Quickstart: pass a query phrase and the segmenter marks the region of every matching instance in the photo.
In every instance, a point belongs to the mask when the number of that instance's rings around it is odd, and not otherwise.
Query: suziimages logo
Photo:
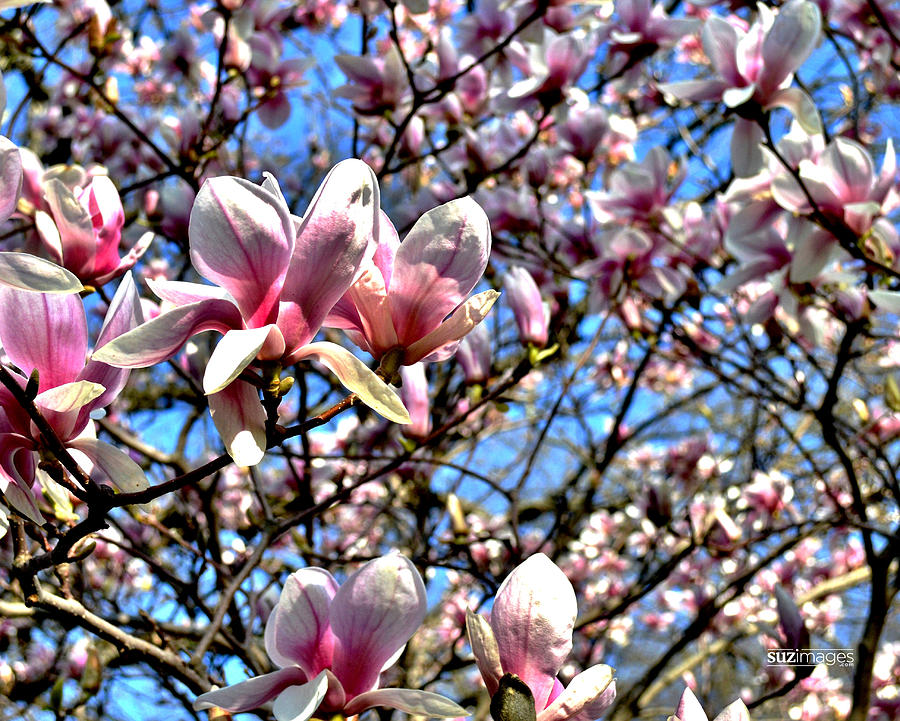
[[[771,649],[766,651],[766,665],[771,666],[782,666],[799,667],[816,666],[820,664],[831,666],[842,666],[847,667],[855,664],[855,649],[831,649],[827,650],[813,649]]]

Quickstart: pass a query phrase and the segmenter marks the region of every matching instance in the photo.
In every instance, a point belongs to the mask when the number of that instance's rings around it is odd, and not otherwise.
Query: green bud
[[[506,672],[500,680],[498,689],[491,699],[490,710],[492,718],[496,721],[536,721],[536,714],[534,697],[529,687],[517,676]]]

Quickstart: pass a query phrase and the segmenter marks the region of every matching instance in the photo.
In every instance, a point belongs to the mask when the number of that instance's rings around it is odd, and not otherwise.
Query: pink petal
[[[5,137],[0,136],[0,222],[6,221],[16,209],[17,202],[22,190],[23,176],[21,157],[17,146]]]
[[[810,96],[798,87],[789,87],[777,91],[770,96],[768,103],[764,106],[764,110],[768,111],[774,108],[779,107],[786,109],[793,115],[802,129],[810,135],[817,135],[823,132],[822,122],[817,108]]]
[[[680,699],[675,715],[680,721],[709,721],[699,702],[693,693],[690,688],[686,687]]]
[[[74,381],[84,366],[87,349],[87,327],[82,300],[75,294],[61,295],[30,293],[0,287],[0,341],[11,361],[21,369],[26,376],[34,369],[38,369],[40,376],[39,391]]]
[[[379,269],[373,265],[361,275],[348,292],[347,297],[351,299],[359,314],[362,331],[375,358],[380,358],[385,352],[399,345],[399,340],[393,322],[386,283]]]
[[[418,572],[409,560],[402,555],[394,553],[366,563],[340,587],[331,605],[331,626],[337,640],[333,669],[350,698],[375,688],[382,668],[387,660],[408,640],[423,621],[426,613],[426,597],[424,584]]]
[[[537,721],[594,721],[615,701],[616,691],[612,669],[605,665],[596,665],[575,676],[562,693],[557,696],[549,706],[538,714]]]
[[[55,264],[41,258],[25,253],[0,251],[0,285],[27,291],[50,293],[76,293],[83,290],[83,285],[71,272]]]
[[[140,325],[143,321],[140,299],[131,274],[127,272],[120,283],[106,313],[97,344],[101,346]],[[105,407],[115,399],[124,387],[129,375],[129,371],[113,367],[91,359],[78,376],[78,380],[87,380],[98,383],[105,388],[105,392],[82,412],[89,413],[91,409]]]
[[[30,487],[33,482],[35,457],[31,440],[15,433],[1,433],[0,438],[0,489],[10,506],[26,517],[39,524],[43,524],[44,521]]]
[[[216,299],[233,300],[230,295],[225,289],[218,286],[179,281],[172,281],[148,279],[146,283],[154,294],[161,299],[177,306],[185,305],[203,300]]]
[[[763,139],[761,129],[751,121],[739,117],[735,120],[731,143],[731,160],[734,173],[739,177],[745,178],[754,175],[762,168],[764,159],[759,145]]]
[[[65,413],[77,410],[101,395],[104,391],[103,385],[82,380],[63,384],[39,393],[34,400],[35,404],[42,412],[47,411],[59,413]]]
[[[240,712],[256,708],[274,698],[289,686],[305,683],[306,678],[302,670],[296,667],[289,667],[200,695],[193,703],[194,710],[220,708],[233,712]]]
[[[793,283],[803,283],[812,281],[819,276],[824,269],[834,258],[836,253],[841,250],[833,235],[821,228],[805,221],[798,221],[791,224],[791,231],[788,236],[794,238],[794,254],[790,265],[789,280]],[[803,223],[801,227],[797,227],[799,223]]]
[[[317,342],[305,346],[290,356],[285,364],[292,363],[305,358],[313,358],[321,363],[334,373],[346,388],[357,395],[362,402],[390,421],[403,424],[410,423],[410,418],[397,393],[349,351],[342,347],[330,342]]]
[[[392,319],[401,344],[408,347],[438,327],[447,315],[462,302],[481,277],[486,267],[491,245],[490,227],[486,214],[475,201],[467,197],[447,203],[424,214],[416,223],[397,251],[389,289]]]
[[[58,229],[63,253],[64,264],[78,275],[90,275],[94,265],[94,260],[97,250],[97,241],[90,215],[68,187],[56,178],[52,178],[44,183],[44,198]]]
[[[330,573],[320,568],[300,569],[289,576],[282,590],[280,598],[267,622],[265,634],[266,648],[271,659],[282,666],[299,665],[310,678],[332,665],[334,639],[330,624],[330,606],[339,586]]]
[[[236,380],[220,391],[207,396],[213,422],[229,454],[238,465],[246,467],[255,466],[262,460],[267,446],[266,424],[266,413],[260,401],[258,389],[242,380]]]
[[[498,591],[492,610],[490,623],[496,637],[503,671],[519,676],[532,690],[537,708],[542,709],[546,706],[556,675],[572,648],[572,632],[577,612],[574,590],[563,572],[545,554],[535,554],[518,566],[505,580]]]
[[[154,239],[154,234],[148,231],[142,235],[127,254],[121,258],[115,266],[108,272],[98,276],[95,280],[96,285],[101,286],[134,267],[137,262],[145,253]]]
[[[425,439],[431,431],[431,406],[428,391],[428,384],[424,364],[417,363],[410,366],[401,366],[400,373],[402,384],[400,390],[400,397],[411,418],[411,423],[402,429],[405,436],[415,439]]]
[[[235,299],[248,326],[257,327],[276,321],[278,304],[294,244],[294,228],[288,209],[280,199],[266,189],[239,178],[219,177],[207,180],[198,194],[191,212],[189,227],[192,263],[202,276],[228,290]]]
[[[493,696],[497,691],[503,672],[496,640],[489,622],[482,616],[467,609],[466,614],[466,624],[467,636],[478,668],[486,685],[489,695]]]
[[[736,54],[738,42],[738,34],[733,25],[720,16],[712,15],[707,19],[702,32],[702,42],[704,50],[717,74],[732,86],[738,85],[743,79],[738,71],[736,64]]]
[[[215,330],[224,333],[233,328],[243,327],[239,309],[231,301],[220,299],[210,299],[182,306],[169,311],[116,338],[93,352],[92,359],[120,367],[147,367],[171,358],[192,335],[208,330]]]
[[[494,290],[488,290],[471,297],[464,303],[445,321],[436,329],[416,342],[408,346],[404,355],[403,363],[407,365],[420,361],[431,355],[434,351],[459,340],[483,320],[500,294]]]
[[[344,715],[349,716],[357,714],[369,708],[377,706],[397,709],[409,714],[431,718],[445,718],[466,717],[467,711],[446,697],[435,693],[419,690],[390,688],[370,691],[355,697],[344,709]]]
[[[279,321],[289,349],[295,349],[311,341],[322,325],[331,309],[351,286],[374,235],[379,212],[380,195],[376,178],[372,170],[361,160],[344,160],[331,170],[319,188],[297,232],[297,239],[283,293]]]
[[[67,442],[67,447],[75,460],[88,476],[99,482],[110,482],[122,492],[137,492],[147,488],[149,483],[143,471],[138,464],[122,451],[105,442],[92,438],[83,437]]]
[[[755,81],[764,100],[776,91],[786,78],[797,70],[809,56],[817,44],[821,31],[822,20],[820,9],[815,3],[802,0],[794,0],[782,6],[773,24],[767,33],[761,49],[764,63]]]

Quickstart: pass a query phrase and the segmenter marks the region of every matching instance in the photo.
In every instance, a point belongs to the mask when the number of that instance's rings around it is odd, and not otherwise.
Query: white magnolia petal
[[[468,715],[466,710],[451,700],[439,694],[420,690],[390,688],[375,690],[361,694],[353,699],[344,709],[346,715],[357,714],[364,710],[375,706],[379,706],[397,709],[413,715],[431,718],[449,718],[464,717]]]
[[[270,331],[274,326],[268,325],[263,327],[228,331],[216,346],[208,361],[203,380],[203,389],[207,395],[219,392],[237,378],[241,373],[255,358],[265,343]]]
[[[265,425],[266,421],[266,413],[260,401],[257,389],[248,383],[238,380],[233,382],[220,391],[207,396],[212,419],[223,441],[228,452],[239,466],[255,466],[263,459],[267,444]]]
[[[328,680],[326,671],[322,671],[311,681],[305,684],[290,686],[280,693],[273,705],[273,713],[277,721],[307,721],[318,708],[325,696],[328,688]]]
[[[880,309],[893,313],[900,313],[900,291],[876,290],[870,290],[867,297]]]
[[[499,681],[503,674],[497,642],[489,622],[482,616],[467,609],[466,614],[466,627],[468,639],[479,670],[491,695],[495,693],[499,686]]]
[[[35,405],[42,410],[50,410],[61,413],[78,410],[104,393],[105,389],[101,384],[83,380],[68,383],[46,390],[35,397]]]
[[[410,423],[410,417],[397,392],[383,381],[361,361],[346,349],[333,343],[325,342],[316,342],[303,347],[294,355],[294,359],[315,358],[333,372],[347,389],[356,394],[363,403],[390,421],[402,424]]]
[[[100,480],[109,480],[122,492],[136,492],[149,488],[149,483],[141,467],[124,452],[103,441],[87,437],[81,437],[67,443],[67,448],[80,467],[90,476]]]
[[[0,284],[23,290],[48,293],[76,293],[83,290],[83,286],[76,276],[67,270],[49,261],[26,253],[12,252],[0,252]]]

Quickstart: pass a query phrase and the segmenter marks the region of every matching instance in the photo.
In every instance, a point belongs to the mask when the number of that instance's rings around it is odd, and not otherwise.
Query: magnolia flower
[[[0,286],[40,292],[54,292],[69,293],[82,291],[83,287],[76,277],[64,269],[43,259],[28,254],[0,251]],[[5,222],[15,211],[22,191],[24,176],[20,149],[6,137],[0,135],[0,223]],[[0,76],[0,115],[5,107],[6,95],[5,86]]]
[[[341,585],[324,569],[309,567],[290,575],[266,624],[265,645],[270,658],[280,667],[277,671],[200,695],[194,703],[195,710],[218,707],[235,713],[253,709],[275,698],[273,710],[276,721],[305,721],[314,715],[327,719],[338,713],[348,718],[378,705],[417,715],[446,718],[466,715],[465,709],[437,694],[420,690],[380,688],[380,674],[397,661],[408,640],[424,620],[426,612],[426,592],[421,576],[409,560],[398,553],[367,562]]]
[[[785,170],[776,174],[772,180],[771,189],[774,200],[784,209],[794,214],[807,214],[813,211],[810,200],[825,217],[843,224],[859,236],[868,232],[879,217],[887,216],[900,205],[900,195],[895,186],[897,163],[892,141],[888,140],[881,170],[877,175],[871,155],[863,146],[851,139],[834,138],[821,152],[812,151],[798,162],[797,169],[803,188],[794,176]]]
[[[92,173],[79,166],[56,166],[46,169],[31,151],[21,150],[24,180],[19,211],[34,218],[35,230],[26,244],[26,250],[67,268],[86,285],[101,286],[120,276],[133,267],[150,245],[154,234],[146,232],[125,256],[119,256],[125,215],[115,184],[105,175]]]
[[[708,721],[708,718],[690,688],[685,688],[674,716],[668,717],[668,721]],[[714,721],[750,721],[749,711],[741,700],[736,700],[715,717]]]
[[[147,481],[140,467],[124,453],[94,437],[90,413],[108,406],[125,386],[129,373],[93,359],[85,363],[88,339],[86,317],[81,299],[73,294],[44,294],[0,288],[0,341],[11,362],[23,373],[12,373],[23,389],[34,370],[38,375],[37,393],[33,402],[79,465],[95,480],[108,480],[124,491],[136,491],[146,487]],[[0,389],[0,488],[11,507],[38,523],[44,523],[31,489],[35,478],[46,482],[46,477],[37,464],[44,445],[42,439],[25,411],[6,388]],[[141,320],[140,302],[130,273],[121,282],[107,312],[98,340],[102,344],[139,324]]]
[[[178,282],[155,282],[150,285],[158,296],[175,307],[100,349],[94,356],[119,367],[146,367],[172,357],[191,336],[210,329],[224,334],[208,361],[203,381],[214,422],[231,456],[241,465],[255,465],[262,459],[266,446],[266,416],[256,387],[237,377],[251,365],[262,370],[264,381],[277,383],[280,369],[310,357],[322,363],[365,403],[390,420],[404,424],[410,419],[397,394],[346,349],[329,342],[311,343],[329,312],[353,282],[375,231],[379,205],[379,189],[373,171],[361,161],[347,160],[334,167],[320,186],[304,218],[292,217],[275,179],[268,174],[261,187],[236,177],[217,177],[204,182],[191,213],[189,233],[192,262],[197,272],[217,286]]]
[[[492,699],[492,716],[496,706],[509,703],[524,704],[523,697],[533,703],[538,721],[594,721],[610,706],[615,697],[613,670],[607,665],[596,665],[575,676],[565,689],[556,676],[572,649],[572,633],[577,613],[574,589],[562,571],[545,554],[536,554],[514,569],[501,586],[495,598],[489,620],[468,610],[466,620],[468,637],[478,666]]]
[[[456,359],[463,371],[467,384],[484,384],[491,375],[492,357],[492,344],[490,334],[485,324],[479,324],[468,334],[461,341],[456,355]]]
[[[821,11],[815,3],[804,0],[792,0],[780,8],[777,15],[765,5],[759,3],[757,20],[745,34],[722,17],[711,15],[705,23],[702,33],[703,46],[716,74],[716,78],[662,84],[660,90],[680,99],[698,102],[720,100],[728,107],[737,109],[751,102],[764,111],[777,107],[787,108],[808,132],[821,132],[821,121],[813,102],[800,88],[790,87],[794,73],[809,57],[819,40],[822,22]],[[761,132],[754,122],[741,117],[736,123],[732,143],[732,161],[738,175],[750,175],[761,160],[758,150]]]
[[[490,226],[484,211],[473,199],[466,197],[445,204],[427,212],[417,221],[403,242],[388,218],[381,213],[377,248],[371,260],[365,260],[360,277],[335,307],[324,323],[329,326],[344,329],[353,342],[380,360],[389,352],[396,352],[400,365],[443,360],[453,355],[460,340],[483,319],[499,295],[495,290],[488,290],[466,299],[486,268],[491,246]]]
[[[428,391],[428,382],[425,372],[425,364],[417,363],[413,365],[401,367],[399,372],[402,382],[400,392],[403,403],[410,413],[411,423],[403,427],[402,431],[405,436],[414,440],[425,440],[432,430],[431,415],[431,406]]]
[[[85,284],[101,286],[132,268],[146,250],[153,238],[152,233],[145,233],[125,257],[118,256],[124,217],[124,213],[118,192],[109,177],[100,175],[93,177],[86,186],[71,189],[56,178],[51,178],[44,183],[44,197],[50,211],[36,210],[35,225],[41,244],[38,252],[73,272]]]
[[[532,276],[525,268],[515,266],[508,269],[503,281],[504,289],[518,327],[520,339],[523,344],[532,344],[538,347],[544,347],[548,340],[548,310],[541,297],[540,291]]]

